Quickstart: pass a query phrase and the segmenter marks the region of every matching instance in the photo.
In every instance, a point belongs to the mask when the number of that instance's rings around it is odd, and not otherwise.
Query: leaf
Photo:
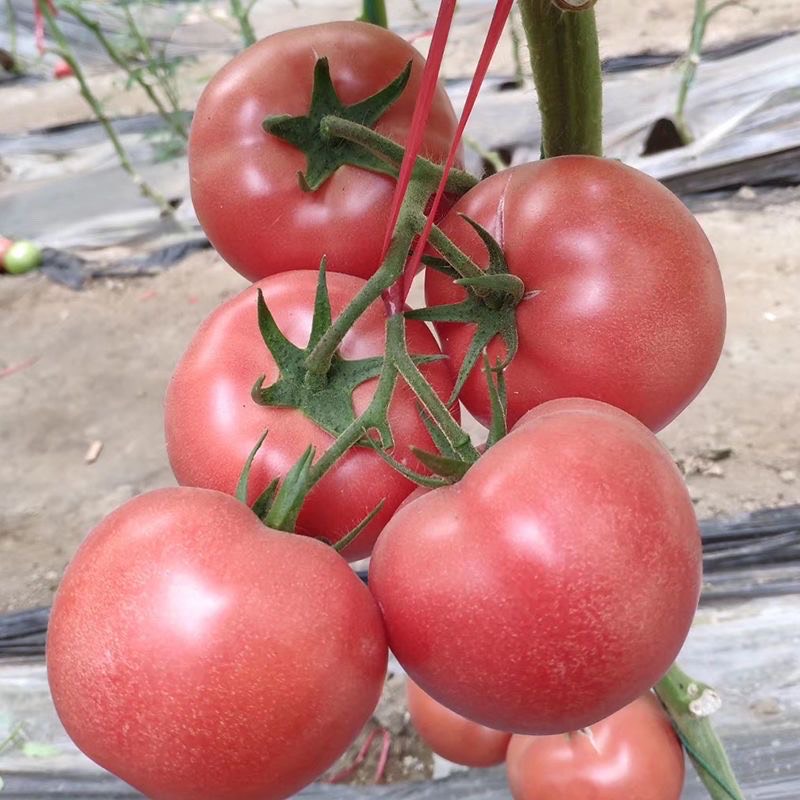
[[[310,107],[307,115],[292,117],[288,115],[269,116],[263,122],[263,130],[293,145],[306,154],[306,171],[298,176],[301,187],[305,191],[316,191],[341,165],[352,164],[391,175],[392,170],[384,161],[355,144],[342,140],[329,141],[322,133],[321,126],[323,119],[328,116],[334,116],[366,126],[371,128],[400,96],[406,87],[411,71],[411,61],[396,78],[372,96],[350,106],[344,105],[338,97],[331,78],[328,58],[319,58],[314,69],[314,80]]]

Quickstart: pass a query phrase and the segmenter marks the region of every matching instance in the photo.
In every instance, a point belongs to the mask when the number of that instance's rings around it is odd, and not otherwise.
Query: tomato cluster
[[[475,767],[487,767],[506,762],[508,781],[513,800],[616,800],[623,798],[642,800],[679,800],[684,782],[685,768],[682,746],[667,716],[654,695],[648,692],[610,716],[585,729],[552,736],[527,736],[490,729],[459,715],[436,701],[409,680],[406,688],[411,721],[420,736],[435,753],[455,763]]]
[[[580,761],[583,738],[559,736],[598,723],[594,742],[617,753],[629,746],[613,732],[615,715],[657,715],[653,700],[638,701],[669,669],[689,630],[701,585],[701,546],[690,497],[669,455],[652,434],[682,411],[707,380],[721,351],[725,312],[721,281],[712,250],[690,213],[659,183],[621,164],[592,157],[564,157],[518,167],[473,184],[439,222],[425,279],[428,308],[400,313],[377,297],[403,275],[391,271],[397,251],[405,262],[435,183],[428,183],[455,137],[456,117],[442,88],[436,92],[413,190],[419,207],[404,210],[385,262],[379,266],[398,164],[391,161],[407,138],[421,83],[422,57],[402,39],[373,25],[344,21],[272,35],[245,51],[214,77],[199,102],[189,142],[192,195],[199,219],[219,254],[254,284],[215,310],[194,336],[169,383],[165,411],[167,451],[179,487],[141,495],[113,513],[88,535],[65,574],[52,610],[47,655],[52,698],[68,733],[89,756],[153,798],[172,800],[280,800],[318,777],[346,749],[374,709],[383,684],[388,646],[430,701],[445,706],[450,744],[483,742],[489,749],[469,764],[502,761],[510,732],[546,738],[512,740],[508,768],[517,800],[553,796],[554,789],[531,790],[530,763]],[[458,400],[491,429],[485,447],[475,448],[459,425]],[[346,564],[372,554],[368,589]],[[673,736],[660,717],[661,737]]]

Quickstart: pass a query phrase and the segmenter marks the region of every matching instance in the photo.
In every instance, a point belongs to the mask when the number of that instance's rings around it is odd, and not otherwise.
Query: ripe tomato
[[[511,272],[521,277],[528,292],[539,292],[516,307],[520,349],[506,372],[509,424],[513,424],[529,409],[552,398],[579,396],[602,400],[629,412],[655,431],[663,427],[685,408],[709,378],[721,353],[725,323],[724,291],[713,250],[695,219],[676,197],[655,180],[618,162],[586,156],[567,156],[515,167],[486,179],[460,199],[441,224],[445,232],[480,265],[487,265],[486,249],[471,227],[457,215],[464,213],[488,229],[502,244]],[[460,396],[465,406],[484,423],[491,415],[485,380],[479,364],[472,372]],[[458,370],[471,340],[472,326],[437,324],[453,369]],[[445,276],[429,269],[426,276],[426,295],[429,306],[460,301],[466,293]],[[496,337],[488,349],[493,359],[504,356],[505,345]]]
[[[66,572],[53,604],[47,643],[48,678],[56,708],[69,735],[89,757],[155,800],[276,800],[290,796],[329,767],[357,735],[378,702],[385,675],[387,648],[380,616],[367,590],[340,556],[319,541],[267,529],[250,510],[228,495],[203,489],[170,488],[138,496],[110,515],[88,535]]]
[[[65,59],[59,59],[55,64],[53,70],[53,77],[57,79],[62,79],[73,76],[74,74],[72,67]]]
[[[649,692],[616,713],[592,726],[589,731],[542,737],[513,736],[508,749],[507,774],[513,800],[619,800],[624,797],[633,800],[679,800],[684,782],[685,766],[682,748],[667,716],[654,696]]]
[[[369,585],[382,610],[392,651],[415,682],[445,706],[488,727],[520,733],[547,734],[575,730],[607,717],[655,684],[669,668],[686,637],[697,604],[701,578],[701,543],[690,497],[672,459],[653,434],[632,417],[611,406],[584,398],[548,402],[528,413],[506,437],[487,451],[458,484],[429,492],[400,509],[378,538],[370,567]]]
[[[452,762],[472,767],[487,767],[501,764],[504,760],[511,734],[491,729],[470,720],[452,711],[429,696],[409,678],[407,684],[407,701],[412,724],[422,738],[434,752]]]
[[[202,325],[177,367],[166,393],[165,420],[168,456],[178,483],[216,489],[232,494],[249,452],[266,429],[270,430],[250,472],[249,503],[276,477],[284,476],[311,443],[320,455],[334,439],[296,409],[259,406],[251,398],[251,388],[261,374],[266,375],[265,386],[277,379],[277,368],[262,339],[257,324],[256,293],[260,287],[278,326],[293,344],[303,347],[308,343],[318,273],[300,271],[267,277],[219,307]],[[311,491],[298,518],[297,532],[326,537],[335,543],[360,522],[381,500],[385,500],[382,510],[344,553],[352,561],[369,555],[376,537],[414,485],[381,460],[375,452],[360,446],[351,450]],[[434,447],[420,418],[414,396],[404,384],[397,387],[390,408],[390,424],[395,437],[394,457],[419,470],[424,468],[409,452],[412,444],[430,450]],[[385,342],[385,314],[378,301],[361,317],[343,341],[339,352],[347,359],[382,355]],[[327,273],[332,313],[336,317],[364,283],[353,276]],[[407,326],[409,349],[416,354],[436,354],[439,348],[424,324],[410,321]],[[446,365],[439,361],[421,369],[444,399],[453,386]],[[373,379],[358,386],[353,396],[356,413],[361,413],[372,399],[377,381]]]
[[[197,106],[192,125],[189,148],[192,198],[199,220],[214,247],[239,273],[254,281],[271,274],[318,265],[325,254],[330,270],[368,278],[378,267],[394,186],[392,178],[351,166],[341,167],[316,193],[305,193],[298,187],[297,172],[305,170],[305,156],[301,151],[261,129],[262,121],[269,115],[306,115],[309,109],[314,65],[318,57],[328,56],[335,88],[342,102],[349,105],[367,98],[395,79],[411,60],[412,73],[405,91],[375,126],[377,131],[404,145],[421,84],[424,59],[409,43],[388,30],[360,22],[333,22],[279,32],[247,48],[219,72],[207,86]],[[442,87],[435,93],[421,153],[437,161],[445,160],[456,126],[455,114]]]
[[[4,262],[5,255],[8,251],[14,244],[13,240],[0,236],[0,272],[5,271]]]

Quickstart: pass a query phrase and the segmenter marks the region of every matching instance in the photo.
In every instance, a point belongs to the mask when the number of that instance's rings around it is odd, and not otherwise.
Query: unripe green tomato
[[[14,244],[13,240],[0,236],[0,272],[4,272],[4,259],[7,252],[12,246]]]
[[[20,274],[34,269],[40,265],[42,257],[42,253],[40,247],[32,242],[24,240],[21,240],[14,243],[6,252],[3,261],[4,266],[7,272],[14,274]]]

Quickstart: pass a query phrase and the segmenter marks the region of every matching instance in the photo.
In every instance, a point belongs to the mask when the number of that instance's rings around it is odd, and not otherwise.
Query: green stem
[[[154,56],[148,40],[142,33],[131,10],[130,2],[123,2],[122,6],[129,32],[136,42],[140,52],[148,66],[148,70],[157,81],[175,114],[181,114],[179,98],[171,79],[168,74],[160,69]]]
[[[17,20],[14,7],[11,0],[6,0],[6,8],[9,27],[10,43],[10,54],[12,61],[12,69],[14,73],[19,74],[21,70],[18,64],[18,41]]]
[[[429,233],[429,242],[463,278],[477,278],[485,276],[485,272],[451,240],[444,233],[438,226],[434,225]],[[474,293],[480,296],[485,296],[490,292],[475,288]],[[425,221],[423,216],[422,221],[418,221],[420,232]]]
[[[245,48],[250,46],[255,43],[257,39],[249,15],[252,8],[252,3],[246,8],[242,5],[241,0],[230,0],[230,5],[231,13],[238,22],[242,41]]]
[[[602,155],[602,88],[598,41],[594,9],[566,13],[554,7],[550,0],[518,0],[523,25],[528,43],[542,122],[542,156],[546,158],[569,154]]]
[[[694,15],[691,31],[689,47],[684,59],[684,65],[678,95],[675,113],[675,124],[682,142],[685,146],[694,140],[685,118],[685,108],[689,91],[694,81],[701,57],[701,50],[707,24],[710,16],[706,11],[706,0],[695,0]]]
[[[58,46],[59,53],[70,66],[79,84],[81,94],[94,113],[109,139],[118,157],[121,166],[142,194],[156,204],[165,216],[173,216],[174,210],[162,195],[150,186],[134,168],[109,119],[103,110],[101,104],[91,90],[77,58],[60,28],[46,0],[37,0],[51,35]]]
[[[324,137],[343,139],[359,145],[399,170],[405,151],[402,146],[366,126],[332,115],[323,118],[320,124],[320,129]],[[478,179],[466,172],[458,169],[451,169],[446,186],[446,193],[461,196],[478,184]],[[438,185],[443,174],[442,167],[418,155],[415,164],[415,173],[433,184],[435,189]]]
[[[362,13],[359,19],[362,21],[374,24],[384,28],[388,28],[388,18],[384,0],[363,0]]]
[[[325,333],[307,359],[306,366],[310,372],[320,375],[327,374],[334,354],[342,340],[355,322],[376,299],[402,276],[410,248],[417,231],[414,222],[416,216],[436,187],[429,179],[415,174],[408,186],[392,241],[383,263]]]
[[[145,92],[161,117],[173,131],[184,141],[188,139],[188,134],[177,115],[173,112],[168,111],[150,84],[142,78],[141,71],[132,69],[129,61],[123,57],[109,39],[105,35],[100,25],[97,21],[90,18],[78,7],[69,3],[60,6],[61,10],[73,16],[85,26],[92,33],[103,48],[111,60],[126,72],[131,80],[138,84]]]
[[[405,318],[403,314],[395,314],[387,320],[386,358],[391,361],[446,438],[457,455],[465,462],[474,463],[480,454],[472,444],[469,436],[452,416],[447,407],[419,370],[408,351],[405,338]]]
[[[674,664],[666,675],[655,687],[655,691],[669,714],[685,748],[712,800],[745,800],[722,744],[714,731],[709,717],[720,705],[719,695],[706,684],[694,680]]]

